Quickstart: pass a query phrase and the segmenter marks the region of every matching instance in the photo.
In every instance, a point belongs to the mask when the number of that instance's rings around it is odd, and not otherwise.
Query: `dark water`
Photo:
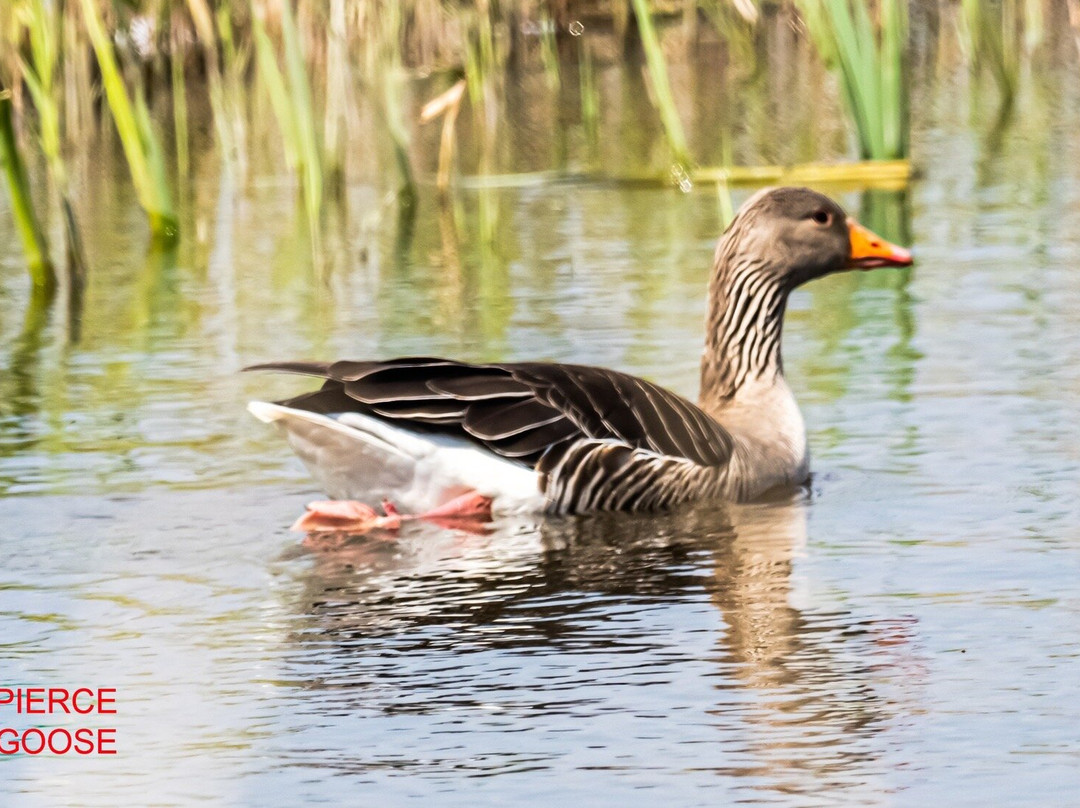
[[[830,277],[793,297],[785,339],[785,366],[808,421],[815,473],[811,492],[792,501],[734,508],[709,507],[649,518],[604,517],[504,524],[484,537],[414,524],[395,541],[359,540],[334,550],[306,551],[286,526],[318,492],[275,434],[242,412],[246,399],[287,394],[298,382],[237,375],[242,364],[268,358],[448,354],[472,358],[544,358],[619,366],[694,395],[708,264],[719,226],[715,191],[551,185],[460,193],[456,209],[442,213],[426,190],[410,242],[375,183],[350,185],[349,218],[328,241],[328,266],[313,267],[287,179],[256,160],[250,181],[233,185],[209,168],[193,182],[188,239],[176,252],[150,253],[120,165],[106,161],[88,176],[99,202],[87,214],[94,273],[77,342],[60,309],[29,315],[19,247],[0,210],[0,684],[116,687],[118,757],[0,757],[3,805],[529,804],[1066,805],[1080,793],[1080,162],[1080,96],[1074,70],[1028,77],[1011,119],[995,130],[993,88],[970,85],[965,68],[947,64],[918,87],[913,145],[922,176],[905,197],[837,192],[848,208],[911,237],[920,262],[914,270]],[[829,142],[796,137],[839,122],[814,122],[812,98],[777,124],[746,122],[739,159],[829,156]],[[510,167],[536,168],[525,138]],[[0,706],[0,725],[33,726]],[[531,126],[525,115],[506,124],[522,138]]]

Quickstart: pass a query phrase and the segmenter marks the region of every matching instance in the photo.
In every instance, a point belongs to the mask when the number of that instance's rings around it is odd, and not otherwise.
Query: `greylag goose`
[[[699,499],[752,500],[775,488],[804,484],[809,474],[807,440],[803,419],[781,369],[781,332],[788,295],[800,284],[839,270],[911,265],[911,254],[859,225],[828,197],[803,187],[761,190],[744,204],[718,242],[711,279],[699,398],[697,405],[649,381],[617,371],[582,365],[529,362],[478,364],[435,358],[403,358],[380,361],[274,362],[246,368],[304,374],[324,380],[321,388],[278,403],[251,402],[252,415],[283,428],[291,445],[333,499],[386,499],[406,510],[451,513],[457,502],[474,511],[477,497],[490,503],[494,513],[532,512],[573,513],[600,510],[653,510]]]

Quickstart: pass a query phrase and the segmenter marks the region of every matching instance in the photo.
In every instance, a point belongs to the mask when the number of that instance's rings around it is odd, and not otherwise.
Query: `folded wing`
[[[321,389],[279,403],[291,407],[327,414],[355,411],[374,415],[410,428],[466,437],[497,454],[536,469],[550,479],[550,493],[562,484],[568,510],[596,509],[572,506],[572,502],[597,500],[600,508],[617,508],[626,488],[611,484],[622,477],[644,488],[650,475],[672,477],[672,464],[691,470],[724,466],[731,456],[732,440],[728,432],[695,404],[652,383],[630,375],[591,366],[542,363],[471,364],[436,358],[408,358],[374,362],[341,361],[332,363],[280,362],[254,366],[248,370],[272,370],[310,375],[325,380]],[[595,497],[580,498],[586,472],[598,492]]]

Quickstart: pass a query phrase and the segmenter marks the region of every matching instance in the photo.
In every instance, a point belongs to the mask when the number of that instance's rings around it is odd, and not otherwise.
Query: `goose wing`
[[[720,424],[691,402],[644,379],[602,368],[570,364],[532,363],[473,364],[423,356],[382,361],[276,362],[253,366],[246,370],[269,370],[304,374],[325,380],[321,389],[280,403],[287,406],[328,414],[355,411],[377,416],[407,427],[467,437],[497,454],[515,460],[546,474],[555,470],[571,448],[584,441],[623,446],[622,460],[646,458],[651,465],[670,457],[696,467],[716,467],[726,464],[732,452],[732,437]]]

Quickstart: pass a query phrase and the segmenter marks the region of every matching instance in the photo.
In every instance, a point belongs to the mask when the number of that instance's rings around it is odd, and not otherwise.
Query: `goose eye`
[[[827,211],[823,210],[819,210],[812,214],[811,218],[817,223],[823,225],[827,225],[831,223],[832,219],[832,215]]]

